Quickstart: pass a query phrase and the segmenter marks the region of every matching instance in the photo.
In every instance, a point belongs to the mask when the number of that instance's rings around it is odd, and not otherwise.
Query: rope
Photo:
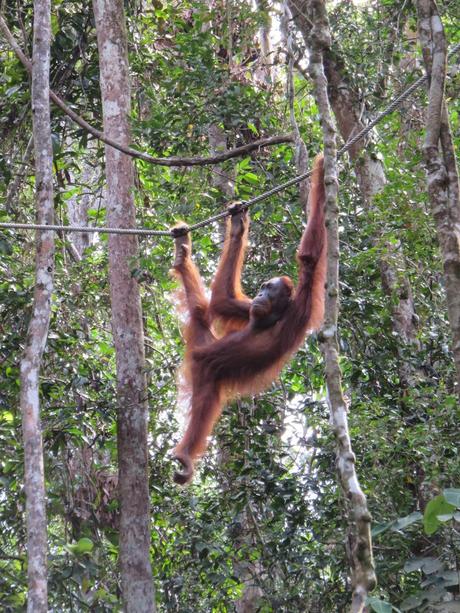
[[[156,230],[145,228],[128,228],[92,227],[61,225],[32,224],[8,222],[0,222],[0,228],[11,229],[40,230],[62,232],[73,232],[130,235],[153,236],[172,236],[172,230]],[[397,97],[363,129],[345,143],[337,152],[337,158],[341,157],[355,144],[367,135],[383,119],[399,107],[401,103],[405,100],[428,79],[428,75],[423,75]],[[311,176],[312,171],[308,171],[253,198],[239,203],[241,209],[246,209],[301,182]],[[187,227],[187,231],[190,232],[205,227],[232,214],[226,210],[199,222]],[[447,56],[448,60],[460,50],[460,42],[452,48]]]
[[[172,236],[170,231],[153,230],[145,228],[124,228],[104,227],[63,225],[51,224],[32,224],[26,223],[0,222],[0,228],[11,229],[40,230],[48,231],[65,232],[96,233],[118,234],[123,235],[130,235],[134,234],[148,236]]]
[[[422,75],[408,88],[393,100],[385,110],[380,113],[362,130],[349,140],[347,142],[337,153],[338,158],[341,156],[347,151],[358,141],[365,136],[383,119],[397,109],[400,104],[405,100],[428,79],[428,75]],[[448,54],[447,56],[448,60],[460,50],[460,43],[456,44]]]

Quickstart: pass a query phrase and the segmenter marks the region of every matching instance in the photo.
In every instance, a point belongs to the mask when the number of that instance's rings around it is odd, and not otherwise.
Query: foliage
[[[350,408],[350,428],[360,479],[374,517],[375,557],[380,586],[368,602],[374,611],[447,610],[458,593],[458,418],[441,265],[432,218],[427,202],[421,152],[424,101],[422,93],[377,127],[368,149],[382,161],[388,182],[371,210],[364,210],[352,168],[343,162],[340,175],[341,275],[340,360]],[[150,416],[152,557],[159,611],[233,611],[250,578],[260,590],[259,612],[344,611],[349,604],[350,584],[345,542],[347,507],[336,484],[333,434],[329,428],[322,359],[314,338],[297,354],[277,385],[253,401],[239,401],[226,410],[195,483],[189,489],[173,489],[170,453],[184,418],[176,409],[175,371],[184,347],[172,305],[175,285],[169,276],[172,242],[147,238],[140,240],[140,259],[131,266],[142,287]],[[40,382],[48,499],[50,610],[119,611],[115,358],[112,346],[105,237],[99,237],[75,263],[63,238],[58,241],[53,319]],[[138,147],[154,155],[209,155],[208,126],[219,125],[230,147],[291,130],[283,89],[284,59],[282,42],[272,55],[278,80],[270,86],[253,77],[261,56],[256,33],[266,17],[245,0],[209,3],[193,0],[177,4],[156,0],[126,3],[133,88],[133,139]],[[0,604],[5,611],[23,609],[26,595],[26,556],[22,476],[21,417],[18,410],[18,366],[32,301],[34,240],[32,234],[5,231],[0,234],[0,532]],[[329,7],[335,47],[369,118],[419,72],[413,72],[415,15],[411,3],[388,0],[368,3],[337,2]],[[295,172],[293,147],[281,144],[218,167],[168,168],[136,162],[136,198],[139,225],[164,229],[178,219],[196,222],[218,211],[225,199],[213,181],[215,171],[233,173],[236,198],[249,198],[291,177]],[[33,221],[33,156],[23,158],[30,135],[30,95],[27,74],[2,40],[0,48],[0,197],[5,203],[0,220]],[[53,1],[52,86],[89,121],[100,126],[97,55],[94,30],[87,4],[76,0]],[[66,223],[71,204],[90,196],[89,221],[104,224],[103,148],[53,109],[56,217]],[[244,288],[251,295],[262,280],[280,273],[295,276],[295,250],[301,231],[302,212],[295,187],[254,209]],[[404,345],[392,329],[392,308],[407,275],[411,284],[418,318],[416,347]],[[297,75],[295,112],[310,155],[321,148],[318,112],[308,83]],[[222,228],[212,226],[194,235],[194,257],[208,282],[214,272],[222,240]],[[5,16],[14,33],[30,51],[32,4],[5,2]],[[388,297],[381,286],[380,262],[390,260],[400,280],[395,295]],[[447,84],[454,137],[458,146],[460,102],[455,97],[455,69]],[[455,3],[440,4],[450,42],[457,40]],[[414,385],[403,385],[401,366],[411,368]],[[405,261],[396,260],[388,245],[401,244]],[[20,180],[13,196],[7,189],[19,174]],[[95,170],[95,179],[87,180],[88,168]]]

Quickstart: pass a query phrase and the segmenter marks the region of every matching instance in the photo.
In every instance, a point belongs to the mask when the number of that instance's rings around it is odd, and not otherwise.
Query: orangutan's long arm
[[[226,239],[217,271],[212,284],[212,295],[210,305],[211,316],[219,317],[225,320],[235,318],[248,321],[251,301],[241,290],[241,274],[247,242],[249,219],[247,211],[236,210],[227,222]]]
[[[194,347],[209,340],[210,335],[208,310],[209,304],[205,294],[205,288],[199,272],[191,257],[191,240],[189,234],[181,234],[175,237],[175,260],[173,266],[173,274],[180,279],[184,289],[186,301],[186,307],[189,313],[190,320],[186,326],[186,337],[187,344]]]
[[[324,166],[323,155],[317,155],[314,164],[309,199],[310,206],[309,219],[301,240],[297,254],[299,269],[299,276],[298,283],[294,297],[294,309],[297,317],[304,319],[308,329],[317,328],[321,323],[324,312],[325,278],[326,274],[326,242],[325,209]]]

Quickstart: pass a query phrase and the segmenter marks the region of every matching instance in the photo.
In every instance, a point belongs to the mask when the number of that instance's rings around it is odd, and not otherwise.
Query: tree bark
[[[426,69],[429,79],[428,107],[426,117],[426,133],[424,145],[424,152],[427,174],[428,194],[434,216],[443,263],[448,315],[451,329],[453,354],[457,375],[457,393],[460,393],[460,253],[459,249],[460,235],[460,218],[459,179],[444,97],[447,53],[447,46],[441,20],[434,0],[417,0],[417,7],[419,24],[419,37]],[[439,147],[441,142],[442,154]]]
[[[270,2],[267,0],[256,0],[256,6],[259,13],[263,15],[264,21],[259,29],[258,35],[260,47],[260,58],[258,63],[261,66],[256,68],[256,79],[260,75],[259,79],[268,86],[272,85],[274,80],[273,75],[273,64],[270,34],[271,27],[270,10]]]
[[[324,0],[310,0],[293,2],[289,0],[288,4],[293,15],[300,13],[307,23],[314,24],[305,40],[310,52],[309,72],[314,83],[315,95],[320,113],[325,149],[325,179],[327,210],[326,217],[328,248],[327,292],[326,298],[325,321],[321,334],[322,348],[325,360],[326,378],[331,419],[335,433],[337,444],[337,472],[348,505],[348,533],[347,548],[351,569],[351,576],[353,591],[351,609],[351,613],[361,613],[365,610],[367,595],[375,587],[376,581],[373,559],[370,526],[371,519],[367,506],[366,498],[360,487],[355,468],[355,459],[348,430],[347,409],[342,387],[337,336],[339,301],[339,283],[338,274],[339,252],[336,157],[335,131],[328,99],[327,82],[323,68],[323,52],[330,47],[329,27]]]
[[[54,231],[37,232],[35,282],[33,309],[20,366],[21,389],[20,394],[24,448],[28,564],[28,601],[27,610],[31,613],[47,612],[47,537],[43,450],[40,417],[39,390],[39,376],[43,352],[46,344],[50,320],[54,265]],[[51,27],[50,0],[35,0],[34,8],[32,87],[32,112],[35,161],[35,190],[37,223],[52,224],[54,215],[53,195],[52,154],[49,97],[49,78]]]
[[[139,286],[131,272],[132,261],[138,257],[138,245],[136,236],[110,235],[109,240],[109,273],[112,313],[112,331],[116,354],[117,376],[119,492],[120,504],[120,567],[124,610],[130,613],[151,612],[155,610],[154,592],[150,559],[150,525],[148,479],[147,430],[148,415],[145,370],[144,343]],[[100,62],[100,74],[104,130],[105,135],[127,147],[130,142],[130,88],[125,19],[122,0],[93,0]],[[107,225],[135,227],[135,211],[133,198],[134,178],[132,161],[130,157],[107,145],[106,150],[107,202]]]
[[[286,2],[280,22],[280,29],[285,47],[288,55],[287,64],[286,89],[286,95],[289,108],[291,128],[292,128],[295,142],[295,159],[296,171],[298,175],[307,173],[309,168],[309,160],[308,151],[302,138],[296,117],[294,103],[295,99],[294,78],[295,49],[292,34],[290,30],[290,25],[292,21],[292,15]],[[310,186],[310,179],[305,179],[299,185],[299,199],[306,215],[308,204],[308,197]]]
[[[212,169],[212,185],[218,190],[225,200],[231,200],[234,196],[234,173],[230,170],[227,171],[223,166],[217,166]],[[218,155],[227,151],[227,140],[225,130],[217,124],[211,124],[208,129],[208,138],[210,150],[213,156]],[[223,224],[223,228],[225,231],[225,224]]]

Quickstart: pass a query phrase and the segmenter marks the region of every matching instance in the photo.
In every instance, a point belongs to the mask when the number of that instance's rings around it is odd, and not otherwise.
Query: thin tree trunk
[[[348,536],[347,547],[351,570],[351,576],[353,591],[351,609],[351,613],[361,613],[365,610],[367,595],[375,586],[376,580],[373,561],[370,528],[371,519],[367,506],[366,498],[360,487],[355,468],[355,456],[352,449],[348,428],[347,409],[342,387],[337,335],[339,300],[339,283],[338,274],[339,252],[336,160],[335,130],[330,109],[327,90],[327,82],[323,67],[323,52],[330,47],[329,27],[324,0],[308,0],[302,3],[289,1],[290,10],[294,13],[300,11],[314,26],[306,39],[306,43],[310,51],[310,60],[309,71],[315,87],[315,95],[320,112],[325,149],[325,178],[327,209],[326,224],[327,228],[328,254],[327,288],[325,322],[321,334],[322,348],[325,359],[326,378],[331,419],[337,440],[337,470],[348,508]]]
[[[219,190],[221,196],[226,200],[231,200],[234,196],[234,173],[230,170],[226,170],[223,165],[218,165],[211,169],[212,177],[212,186]],[[211,124],[208,129],[208,136],[209,144],[212,155],[217,155],[227,151],[227,140],[225,130],[217,124]]]
[[[246,556],[235,556],[233,567],[233,572],[243,586],[241,595],[235,602],[235,613],[255,613],[260,610],[261,605],[264,601],[263,580],[267,573],[260,559]],[[250,497],[248,497],[243,508],[236,514],[230,534],[231,541],[235,552],[247,552],[256,550],[261,543],[255,518],[252,510]],[[238,413],[240,424],[245,430],[244,444],[245,448],[245,454],[250,454],[250,435],[246,423],[245,412],[240,401],[237,401]],[[229,480],[227,473],[226,478],[228,491],[234,490],[236,495],[242,484],[235,486],[231,474]],[[229,446],[220,452],[224,464],[229,460],[225,456],[232,455]],[[245,404],[252,415],[256,407],[255,400],[253,399]]]
[[[20,366],[20,377],[21,381],[20,400],[24,446],[28,566],[28,603],[27,610],[31,613],[47,612],[47,535],[43,451],[40,417],[39,392],[39,375],[42,357],[48,335],[53,287],[54,257],[54,232],[37,232],[36,253],[36,276],[33,309]],[[32,90],[32,110],[35,159],[35,179],[37,222],[43,224],[53,224],[53,195],[52,154],[49,97],[49,78],[51,25],[50,0],[34,0],[34,11]]]
[[[297,175],[308,173],[309,165],[309,160],[308,151],[302,138],[295,114],[295,108],[294,103],[295,99],[294,74],[295,52],[292,33],[290,30],[290,26],[292,19],[292,15],[286,2],[284,3],[283,12],[280,22],[280,28],[284,44],[287,51],[287,58],[286,94],[290,115],[290,121],[293,132],[295,143],[295,162]],[[310,183],[309,179],[305,179],[299,185],[299,201],[307,216],[308,196],[310,188]]]
[[[139,286],[131,272],[132,263],[138,256],[138,245],[136,236],[111,235],[109,239],[109,274],[112,310],[112,330],[116,355],[117,373],[119,492],[120,502],[120,567],[124,610],[130,613],[149,613],[155,610],[154,592],[150,559],[150,525],[148,479],[147,426],[148,419],[143,332]],[[99,53],[104,135],[126,146],[130,144],[130,89],[125,20],[122,0],[93,0]],[[107,223],[111,226],[135,227],[135,211],[133,198],[134,180],[132,158],[107,145],[106,150],[107,201]]]
[[[260,57],[259,61],[260,67],[257,68],[256,73],[259,73],[262,81],[271,86],[273,82],[273,73],[272,64],[273,64],[270,35],[271,25],[271,21],[269,12],[270,8],[270,2],[267,0],[256,0],[256,5],[258,12],[264,15],[265,23],[263,23],[259,29],[258,37],[260,44]]]
[[[70,171],[72,183],[78,182],[83,188],[82,193],[69,198],[66,205],[68,221],[69,225],[82,226],[89,226],[88,212],[96,197],[95,192],[91,186],[98,184],[98,171],[92,163],[95,150],[97,145],[96,141],[92,140],[88,142],[87,151],[87,158],[82,161],[81,170],[79,174]],[[95,237],[92,233],[75,232],[69,239],[75,249],[78,256],[82,257],[85,249],[93,243]],[[67,138],[67,146],[72,149],[72,138]]]
[[[419,23],[419,37],[426,69],[430,79],[424,151],[427,173],[428,193],[437,229],[437,234],[443,262],[448,314],[451,329],[453,354],[457,375],[457,393],[460,393],[460,254],[459,250],[460,220],[459,179],[448,119],[447,109],[444,99],[444,89],[446,69],[447,47],[442,24],[435,0],[417,0],[417,7]],[[438,148],[441,141],[442,155]]]

